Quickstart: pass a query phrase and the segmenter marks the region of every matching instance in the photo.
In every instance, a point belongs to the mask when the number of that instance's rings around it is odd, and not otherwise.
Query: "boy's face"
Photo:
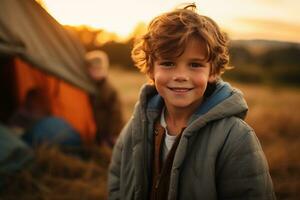
[[[205,43],[201,40],[195,38],[191,38],[187,44],[186,48],[184,52],[180,57],[173,59],[159,59],[154,62],[154,66],[153,71],[150,75],[154,82],[156,88],[159,93],[164,99],[167,109],[185,109],[192,111],[196,109],[202,102],[203,98],[208,82],[212,82],[215,81],[215,76],[211,75],[210,76],[211,64],[205,60],[206,56],[206,48]]]

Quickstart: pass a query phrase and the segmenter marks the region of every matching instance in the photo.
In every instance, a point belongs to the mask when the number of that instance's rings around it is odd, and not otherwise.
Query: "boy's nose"
[[[175,69],[174,72],[173,76],[173,80],[176,81],[181,82],[189,80],[189,73],[186,68],[186,65],[184,64],[178,64]]]
[[[189,79],[189,78],[186,74],[182,74],[178,73],[174,75],[173,78],[174,81],[182,82],[190,80]]]

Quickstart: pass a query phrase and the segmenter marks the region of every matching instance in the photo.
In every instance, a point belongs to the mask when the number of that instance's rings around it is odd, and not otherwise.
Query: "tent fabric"
[[[76,40],[53,18],[37,3],[33,0],[1,0],[0,13],[0,53],[19,57],[30,63],[35,67],[66,81],[90,93],[96,93],[96,88],[94,83],[88,75],[85,64],[84,57],[85,51],[81,44]]]
[[[82,139],[85,143],[89,143],[95,141],[96,130],[96,126],[93,112],[89,97],[87,93],[80,89],[66,82],[51,75],[49,75],[33,67],[29,64],[21,60],[22,59],[15,58],[13,63],[14,75],[15,95],[17,99],[19,106],[23,105],[25,100],[26,95],[29,90],[37,88],[43,90],[49,102],[50,109],[52,116],[60,117],[67,121],[75,130],[79,132]]]

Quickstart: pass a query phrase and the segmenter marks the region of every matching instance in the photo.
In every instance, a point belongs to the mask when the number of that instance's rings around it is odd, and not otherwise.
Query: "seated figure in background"
[[[19,136],[23,135],[29,129],[40,120],[50,115],[50,110],[49,103],[46,98],[42,89],[38,88],[33,88],[27,92],[24,102],[12,115],[8,121],[8,124],[11,129]]]
[[[97,50],[86,53],[86,57],[88,72],[90,76],[96,83],[98,89],[96,94],[91,96],[91,102],[93,107],[97,129],[96,136],[97,143],[101,144],[105,144],[111,147],[114,145],[115,141],[121,130],[124,124],[121,102],[117,90],[113,86],[108,79],[108,74],[109,60],[107,54],[102,51]]]
[[[12,115],[9,121],[9,128],[29,145],[34,147],[38,147],[40,145],[57,145],[63,147],[80,147],[82,142],[81,143],[80,135],[68,122],[61,118],[57,117],[51,116],[51,113],[49,103],[43,90],[39,88],[35,88],[28,91],[25,98],[24,102]]]

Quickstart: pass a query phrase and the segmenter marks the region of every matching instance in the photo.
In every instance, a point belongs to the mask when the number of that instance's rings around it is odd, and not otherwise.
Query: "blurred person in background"
[[[21,138],[29,145],[33,147],[37,147],[41,145],[51,145],[63,147],[80,147],[82,143],[80,135],[68,122],[61,118],[53,116],[50,111],[49,102],[46,97],[45,92],[40,88],[33,88],[27,92],[24,102],[18,109],[14,112],[9,120],[9,128],[13,131],[11,132],[15,134]]]
[[[25,99],[23,104],[12,113],[12,115],[8,121],[8,125],[9,125],[11,129],[13,129],[16,134],[20,136],[22,135],[40,120],[50,115],[50,110],[49,103],[47,99],[43,90],[39,88],[34,88],[29,90],[26,94]]]
[[[114,145],[115,141],[121,130],[124,125],[123,115],[121,102],[117,91],[110,82],[108,78],[109,59],[106,53],[99,50],[94,50],[96,51],[91,51],[86,54],[86,59],[88,68],[88,72],[90,76],[95,82],[97,86],[97,92],[95,95],[91,96],[91,100],[95,116],[96,126],[97,127],[96,134],[96,139],[98,144],[102,144],[107,145],[111,147]]]

